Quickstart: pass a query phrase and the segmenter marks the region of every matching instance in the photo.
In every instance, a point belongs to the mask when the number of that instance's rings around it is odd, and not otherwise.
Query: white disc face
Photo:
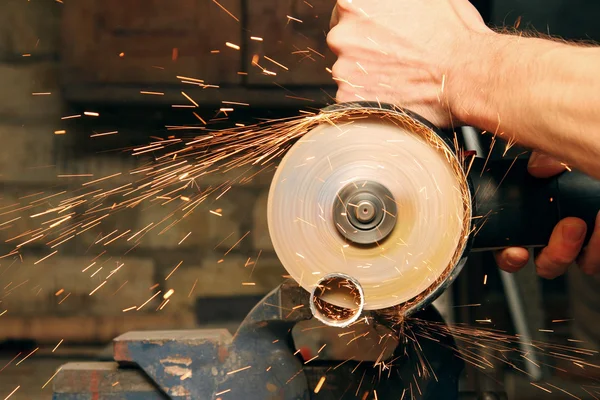
[[[268,226],[276,253],[288,272],[301,286],[310,292],[323,276],[334,273],[341,273],[351,276],[360,283],[364,292],[364,309],[373,310],[394,306],[412,299],[429,288],[446,270],[452,261],[464,235],[464,195],[459,181],[445,156],[418,135],[379,118],[359,120],[338,126],[323,124],[312,130],[291,148],[279,166],[270,190],[268,205]],[[380,183],[392,193],[397,209],[394,228],[390,235],[377,246],[355,246],[341,235],[336,227],[333,214],[339,191],[352,181],[358,186],[367,181]]]

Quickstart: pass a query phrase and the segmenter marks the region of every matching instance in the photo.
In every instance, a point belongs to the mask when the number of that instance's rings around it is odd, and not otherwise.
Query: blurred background
[[[244,171],[243,184],[230,186],[240,172],[210,174],[199,185],[218,187],[227,194],[200,206],[193,214],[164,232],[154,231],[137,244],[123,240],[103,246],[129,229],[130,235],[167,216],[162,207],[134,207],[70,240],[49,258],[46,246],[24,246],[21,257],[10,253],[19,241],[18,234],[33,229],[26,213],[30,204],[57,206],[52,198],[66,191],[76,193],[90,179],[109,177],[98,187],[115,188],[132,182],[130,171],[151,161],[155,153],[130,154],[153,141],[192,136],[216,129],[294,115],[332,103],[336,90],[326,69],[335,61],[325,42],[333,0],[222,0],[218,3],[210,0],[1,0],[0,5],[0,195],[0,383],[0,400],[20,386],[11,399],[50,399],[53,385],[45,385],[58,367],[68,361],[111,359],[111,339],[128,331],[224,327],[233,332],[254,304],[284,280],[285,271],[274,254],[266,224],[267,195],[274,165]],[[574,267],[568,276],[545,282],[536,278],[532,268],[515,275],[518,295],[511,309],[505,280],[500,276],[489,253],[474,255],[465,272],[439,304],[454,321],[471,323],[479,319],[492,319],[495,327],[519,334],[516,320],[525,320],[528,333],[537,340],[579,340],[594,348],[598,343],[600,298],[595,279],[583,279]],[[569,39],[600,40],[600,2],[589,0],[483,0],[474,2],[491,25],[532,29]],[[543,393],[526,380],[499,367],[500,382],[491,383],[467,372],[467,384],[502,388],[510,399],[567,398],[565,392]],[[579,374],[571,364],[544,372],[564,386],[581,384]],[[125,265],[114,280],[106,281],[107,273]],[[472,303],[485,304],[477,309],[455,307]],[[316,334],[304,340],[320,342]]]

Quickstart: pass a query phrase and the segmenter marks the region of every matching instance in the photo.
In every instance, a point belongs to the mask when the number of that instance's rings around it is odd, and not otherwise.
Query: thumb
[[[529,160],[528,165],[528,170],[531,175],[538,178],[548,178],[560,174],[566,170],[566,166],[562,163],[551,157],[541,153],[533,152]]]

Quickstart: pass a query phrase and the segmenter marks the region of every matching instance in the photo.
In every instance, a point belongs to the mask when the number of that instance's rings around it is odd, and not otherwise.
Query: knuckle
[[[328,33],[326,37],[326,41],[331,50],[335,52],[339,51],[344,37],[343,32],[342,33],[340,25],[337,25],[331,29]]]
[[[337,78],[341,77],[343,72],[342,73],[343,68],[342,64],[338,61],[332,66],[331,70],[332,72],[332,76]]]
[[[348,12],[353,10],[353,6],[352,1],[348,0],[337,0],[336,3],[335,7],[340,11]]]

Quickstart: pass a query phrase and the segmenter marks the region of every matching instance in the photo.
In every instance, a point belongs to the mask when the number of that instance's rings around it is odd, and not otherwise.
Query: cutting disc
[[[437,142],[423,136],[428,129],[414,129],[414,123],[405,124],[395,118],[383,118],[375,113],[362,113],[359,118],[352,118],[351,114],[342,118],[324,120],[292,146],[280,163],[271,185],[268,202],[268,225],[275,251],[289,274],[307,290],[311,292],[322,277],[338,273],[350,276],[359,282],[364,292],[364,310],[375,310],[395,306],[413,299],[440,284],[464,249],[470,200],[465,189],[466,181],[459,163],[448,146],[441,139]],[[383,209],[377,228],[370,230],[373,243],[354,239],[356,235],[365,238],[363,230],[352,228],[351,217],[358,217],[358,200],[348,200],[347,192],[361,193],[368,187],[374,188]],[[364,213],[371,213],[371,209],[365,208]]]

